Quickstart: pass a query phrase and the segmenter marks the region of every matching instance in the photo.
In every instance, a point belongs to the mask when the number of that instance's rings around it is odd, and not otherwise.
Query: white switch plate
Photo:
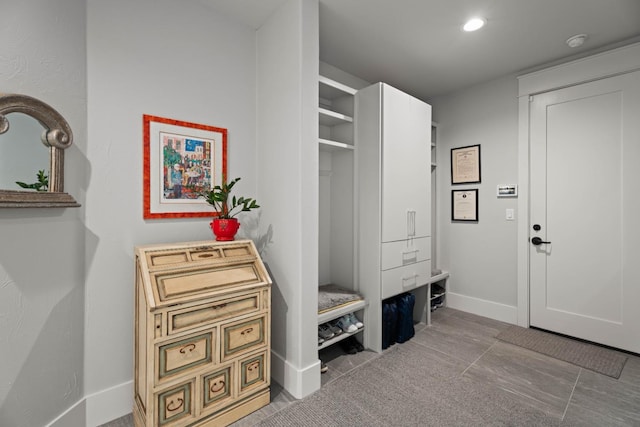
[[[512,221],[516,218],[515,217],[514,209],[506,209],[506,220]]]

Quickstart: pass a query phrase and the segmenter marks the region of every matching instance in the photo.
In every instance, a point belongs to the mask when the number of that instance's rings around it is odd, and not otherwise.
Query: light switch
[[[507,209],[506,210],[506,220],[511,221],[513,221],[515,218],[514,209],[509,208]]]

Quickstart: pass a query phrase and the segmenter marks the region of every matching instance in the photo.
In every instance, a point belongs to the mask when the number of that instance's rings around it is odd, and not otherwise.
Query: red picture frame
[[[194,188],[212,188],[216,185],[220,185],[227,171],[227,129],[213,126],[148,115],[143,115],[143,219],[152,219],[199,217],[213,217],[216,213],[213,208],[195,193]]]

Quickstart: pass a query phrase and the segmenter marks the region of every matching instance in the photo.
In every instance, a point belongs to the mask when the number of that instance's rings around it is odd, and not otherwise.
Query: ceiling
[[[603,48],[640,41],[640,0],[320,0],[320,60],[368,81],[374,82],[383,81],[424,100],[510,74],[519,73],[595,52]],[[240,23],[256,28],[287,0],[199,0]],[[461,26],[470,16],[481,16],[487,19],[486,27],[474,33],[462,33]],[[583,33],[589,36],[582,47],[570,48],[565,42],[569,37]]]

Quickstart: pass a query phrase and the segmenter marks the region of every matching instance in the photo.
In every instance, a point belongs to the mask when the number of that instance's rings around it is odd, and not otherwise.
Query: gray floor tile
[[[487,332],[492,334],[494,337],[511,326],[513,326],[508,323],[461,311],[453,309],[449,309],[450,313],[449,315],[453,317],[465,320],[473,323],[484,328]]]
[[[511,393],[522,401],[553,416],[562,417],[570,398],[580,371],[579,367],[556,359],[518,347],[498,341],[477,361],[466,371],[465,376],[474,380],[500,388]]]
[[[470,363],[474,361],[486,351],[496,340],[488,333],[470,325],[470,322],[455,318],[451,316],[446,316],[416,334],[413,340],[421,344]]]
[[[581,373],[565,416],[565,421],[569,424],[591,423],[591,425],[606,426],[640,426],[640,383],[633,384],[621,381],[583,369]]]
[[[628,358],[618,381],[634,384],[640,384],[640,356],[631,355],[624,353]]]
[[[320,359],[328,365],[329,370],[321,375],[321,384],[324,385],[359,366],[371,359],[379,356],[377,353],[367,350],[353,354],[348,354],[338,345],[331,346],[320,351],[319,354]]]

